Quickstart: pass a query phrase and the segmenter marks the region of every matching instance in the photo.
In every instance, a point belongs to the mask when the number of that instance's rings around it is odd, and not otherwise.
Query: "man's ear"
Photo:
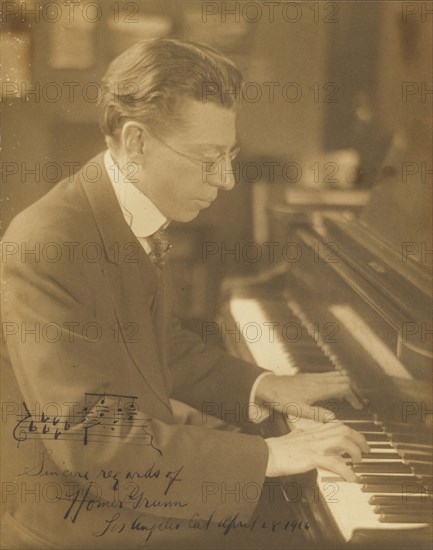
[[[132,162],[136,162],[142,164],[145,157],[145,152],[147,144],[147,132],[138,124],[132,121],[128,121],[122,128],[121,137],[123,148],[126,154],[127,159]]]

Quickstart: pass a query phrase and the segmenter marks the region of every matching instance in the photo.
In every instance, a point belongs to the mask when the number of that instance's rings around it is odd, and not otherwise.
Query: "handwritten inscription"
[[[161,454],[149,429],[151,419],[145,419],[138,409],[135,396],[93,393],[86,393],[78,412],[66,414],[48,414],[46,410],[38,413],[31,411],[23,402],[23,413],[18,419],[12,434],[19,445],[30,439],[39,438],[44,439],[46,448],[33,463],[24,467],[18,477],[38,479],[60,480],[67,479],[66,492],[62,490],[49,502],[57,502],[61,507],[61,517],[79,530],[84,523],[80,518],[87,514],[94,518],[89,535],[98,538],[119,537],[119,544],[123,536],[139,536],[140,544],[147,545],[148,541],[167,532],[190,531],[202,534],[210,529],[224,537],[234,532],[266,530],[270,533],[285,532],[309,528],[308,524],[293,519],[286,521],[264,519],[258,515],[247,521],[240,520],[238,514],[226,517],[222,510],[212,512],[203,517],[194,506],[183,497],[189,492],[183,490],[183,484],[187,483],[184,465],[167,464],[163,467],[159,461]],[[150,460],[148,455],[143,455],[143,462],[139,468],[129,469],[126,464],[116,464],[115,468],[106,463],[99,465],[93,461],[85,462],[77,469],[63,461],[60,467],[55,461],[56,441],[61,440],[75,441],[83,446],[112,441],[115,437],[119,442],[137,444],[152,448],[158,455]]]
[[[94,464],[88,464],[87,469],[77,470],[69,468],[54,470],[49,466],[53,449],[46,449],[32,465],[26,466],[18,476],[49,479],[56,477],[75,478],[73,483],[67,483],[68,490],[55,497],[55,502],[64,504],[62,511],[63,519],[78,529],[84,524],[80,519],[83,515],[95,514],[90,535],[97,538],[119,537],[119,544],[123,536],[138,536],[143,543],[161,535],[165,531],[185,531],[204,533],[210,529],[224,537],[239,531],[266,531],[270,533],[287,532],[309,529],[309,524],[295,519],[286,520],[264,518],[257,514],[247,521],[240,520],[238,515],[225,515],[223,510],[215,511],[204,515],[183,498],[183,486],[186,482],[184,474],[185,465],[163,469],[156,461],[146,464],[139,470],[102,468]],[[154,517],[160,515],[165,516],[168,510],[171,517]]]
[[[124,443],[132,443],[150,447],[161,455],[161,450],[157,447],[154,436],[149,431],[150,419],[139,418],[136,402],[137,397],[133,396],[112,394],[86,393],[83,409],[72,415],[49,415],[43,412],[38,414],[31,412],[25,403],[23,403],[24,413],[18,420],[13,432],[13,437],[19,445],[28,439],[41,438],[55,441],[60,439],[75,440],[85,445],[111,440],[107,438],[115,438],[122,439]],[[130,439],[130,434],[133,429],[134,435]]]
[[[105,508],[114,508],[123,509],[128,507],[134,510],[141,509],[176,508],[183,508],[189,505],[188,503],[179,499],[174,500],[153,498],[153,499],[146,497],[144,491],[136,487],[124,498],[120,500],[105,500],[94,495],[93,491],[93,482],[87,485],[82,496],[80,490],[75,491],[71,496],[71,499],[67,499],[70,503],[64,515],[64,520],[69,519],[72,523],[76,523],[79,517],[80,513],[84,511],[89,512],[96,509]]]
[[[93,536],[98,537],[103,537],[108,534],[118,534],[129,531],[137,531],[142,533],[146,542],[156,533],[164,531],[185,530],[196,530],[207,531],[212,527],[221,532],[224,537],[237,530],[254,532],[253,531],[265,530],[270,533],[285,532],[289,532],[293,533],[296,530],[308,530],[310,527],[308,523],[301,520],[294,519],[290,519],[286,521],[267,519],[261,518],[259,514],[249,521],[242,521],[238,519],[238,514],[231,516],[227,516],[218,521],[215,517],[215,512],[213,512],[206,518],[201,518],[198,513],[193,514],[189,521],[182,522],[172,517],[155,521],[141,514],[131,520],[123,521],[120,513],[116,512],[113,516],[106,520],[103,528],[99,531],[94,531]]]
[[[42,453],[41,460],[37,462],[34,466],[25,466],[24,471],[17,475],[19,477],[24,475],[30,477],[52,476],[55,477],[61,476],[89,480],[89,471],[79,472],[81,471],[73,471],[66,468],[62,470],[50,470],[46,465],[47,460],[52,454],[52,449],[47,449]]]
[[[68,468],[54,470],[49,467],[49,461],[54,449],[46,449],[41,453],[41,457],[33,465],[25,467],[18,477],[43,478],[63,477],[76,479],[76,483],[68,483],[69,490],[66,494],[55,497],[59,500],[68,502],[64,519],[69,519],[72,523],[76,522],[81,512],[104,508],[113,508],[137,510],[143,509],[175,507],[182,508],[188,506],[187,502],[178,498],[169,500],[168,496],[171,489],[184,481],[182,474],[184,466],[161,469],[153,462],[139,471],[126,469],[121,471],[93,465],[89,465],[87,469],[81,471]],[[156,494],[154,481],[158,483]]]

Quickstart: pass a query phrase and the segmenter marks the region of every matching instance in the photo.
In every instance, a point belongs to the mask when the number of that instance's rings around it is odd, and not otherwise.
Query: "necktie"
[[[167,259],[168,253],[172,247],[172,244],[169,242],[166,230],[161,228],[149,237],[148,238],[152,246],[152,251],[148,254],[151,260],[157,267],[162,268]]]

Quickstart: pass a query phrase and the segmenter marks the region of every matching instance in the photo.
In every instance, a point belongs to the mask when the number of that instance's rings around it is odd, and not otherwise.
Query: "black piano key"
[[[419,481],[415,476],[411,475],[374,475],[362,474],[358,476],[358,482],[363,484],[370,485],[398,485],[402,492],[402,483],[415,483]]]
[[[411,506],[419,503],[423,505],[432,505],[433,503],[432,497],[426,495],[422,493],[406,495],[401,494],[389,495],[378,495],[376,494],[369,498],[369,504],[375,505],[394,506]]]
[[[351,466],[355,473],[371,473],[375,472],[380,473],[403,473],[412,474],[412,470],[405,464],[401,462],[372,462],[368,463],[356,463]]]
[[[382,523],[432,523],[432,517],[431,513],[423,514],[419,514],[415,516],[411,515],[401,514],[383,514],[379,516],[379,522]]]
[[[433,491],[430,485],[426,483],[421,479],[417,478],[414,476],[408,481],[402,479],[407,476],[396,476],[392,477],[390,482],[389,480],[382,482],[378,480],[384,476],[374,476],[374,479],[373,483],[367,482],[360,488],[362,492],[377,494],[380,493],[392,493],[399,494],[401,498],[406,496],[409,498],[413,495],[423,494],[428,496],[433,495]],[[373,477],[373,476],[362,476],[365,477]]]
[[[375,494],[380,493],[393,493],[401,495],[402,493],[402,485],[398,483],[397,484],[393,483],[382,483],[380,484],[376,483],[372,484],[366,483],[361,487],[361,491],[367,493],[371,493]]]
[[[407,443],[409,447],[412,444],[418,445],[422,448],[426,448],[426,451],[432,448],[431,445],[421,443],[420,437],[418,433],[417,434],[415,428],[412,433],[393,433],[391,439],[403,447]]]
[[[341,421],[348,420],[370,421],[374,421],[374,417],[366,408],[360,409],[354,409],[351,405],[344,401],[335,400],[334,403],[338,412],[337,415]]]
[[[369,415],[368,413],[363,414],[361,409],[360,411],[361,415],[357,416],[351,412],[350,412],[346,410],[336,409],[337,413],[337,417],[340,421],[345,422],[356,421],[360,421],[373,422],[373,420]]]
[[[425,492],[433,494],[433,483],[431,478],[430,477],[420,476],[421,481],[423,489]]]
[[[396,442],[396,445],[402,453],[406,453],[406,452],[415,454],[424,453],[431,457],[433,452],[433,448],[431,445],[419,443],[415,438],[412,442],[408,442],[402,443]]]
[[[430,508],[427,504],[415,504],[413,503],[409,505],[407,504],[401,506],[389,505],[391,506],[378,505],[373,507],[373,512],[377,514],[382,514],[399,515],[403,514],[406,516],[412,516],[416,518],[417,516],[430,513],[433,520],[433,512],[430,504]]]
[[[381,426],[372,422],[366,422],[346,420],[348,426],[357,431],[363,433],[380,433],[386,436],[386,435]]]
[[[403,433],[412,432],[417,427],[417,423],[415,422],[408,422],[396,421],[392,419],[387,422],[387,426],[388,426],[391,432],[399,433],[399,432]]]
[[[397,452],[393,453],[382,453],[379,451],[373,451],[375,452],[366,453],[362,453],[362,458],[375,459],[382,459],[386,460],[387,459],[401,459],[400,455]]]
[[[417,475],[427,477],[432,477],[433,475],[432,464],[427,464],[413,463],[411,464],[413,468],[413,469]]]
[[[422,452],[418,453],[408,452],[402,452],[402,456],[404,456],[404,458],[408,460],[421,461],[431,464],[433,470],[433,465],[432,452]]]

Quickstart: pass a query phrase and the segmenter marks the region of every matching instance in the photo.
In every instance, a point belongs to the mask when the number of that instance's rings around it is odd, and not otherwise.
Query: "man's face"
[[[227,156],[219,165],[211,164],[221,153],[229,153],[236,144],[236,111],[210,103],[203,103],[191,100],[186,102],[182,112],[185,125],[164,138],[143,132],[144,146],[144,160],[140,168],[138,188],[149,197],[164,215],[171,220],[185,222],[193,220],[202,209],[206,208],[216,199],[219,189],[229,190],[233,188],[234,182],[231,165]],[[183,155],[199,160],[194,160]]]

